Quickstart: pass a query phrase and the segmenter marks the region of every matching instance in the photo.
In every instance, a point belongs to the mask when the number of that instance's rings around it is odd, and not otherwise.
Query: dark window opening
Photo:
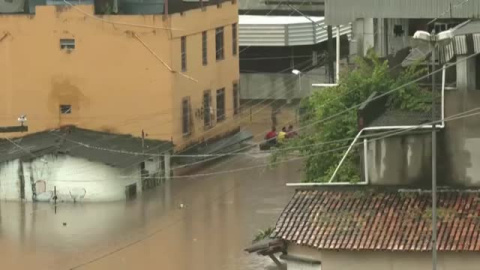
[[[71,105],[60,105],[60,113],[63,114],[71,114],[72,110],[71,109]]]
[[[240,73],[280,73],[291,74],[292,69],[296,69],[304,71],[309,71],[317,67],[326,65],[327,61],[327,48],[326,44],[322,44],[288,47],[239,47]],[[348,55],[348,41],[346,35],[345,38],[341,40],[341,55],[343,56]]]
[[[204,92],[203,99],[203,104],[204,122],[204,126],[206,127],[210,127],[211,125],[211,94],[210,90],[208,90]]]
[[[403,25],[394,25],[394,33],[396,37],[398,37],[403,36],[405,31],[404,30],[402,26]]]
[[[205,67],[208,63],[208,53],[207,48],[208,50],[207,41],[207,32],[205,31],[203,32],[202,33],[202,63]]]
[[[232,53],[233,55],[237,55],[238,48],[237,31],[237,24],[233,24],[232,27]]]
[[[184,36],[182,37],[181,38],[181,68],[184,73],[187,69],[187,62],[186,41],[186,37]]]
[[[125,195],[127,200],[130,200],[136,198],[137,189],[137,185],[135,184],[130,184],[132,185],[125,186]]]
[[[225,89],[223,88],[218,90],[217,89],[216,98],[216,104],[217,118],[217,122],[219,122],[225,120]]]
[[[215,37],[216,45],[216,60],[223,60],[224,58],[224,28],[222,27],[216,29],[216,39]]]
[[[233,101],[234,115],[235,115],[239,113],[240,106],[239,101],[239,92],[238,83],[234,83],[233,86]]]
[[[184,98],[182,101],[182,132],[184,136],[187,135],[189,135],[191,133],[190,126],[191,121],[190,120],[191,116],[190,109],[190,102],[189,98]]]
[[[75,39],[60,39],[60,48],[63,50],[71,50],[75,49]]]

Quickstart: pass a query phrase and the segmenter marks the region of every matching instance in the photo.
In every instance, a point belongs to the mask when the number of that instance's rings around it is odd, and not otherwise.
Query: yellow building
[[[34,14],[0,14],[0,127],[17,125],[17,117],[27,114],[29,133],[58,128],[59,126],[72,125],[88,129],[141,136],[143,130],[150,139],[172,140],[179,150],[192,143],[223,135],[237,129],[239,67],[238,62],[237,22],[238,18],[236,1],[219,1],[212,5],[181,10],[181,6],[174,6],[179,12],[166,15],[161,14],[145,15],[131,14],[97,15],[95,9],[98,3],[75,5],[36,5]],[[13,133],[8,136],[21,136],[28,133]]]

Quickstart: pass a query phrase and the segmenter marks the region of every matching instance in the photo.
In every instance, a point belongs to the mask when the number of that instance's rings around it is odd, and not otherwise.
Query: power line
[[[177,219],[171,223],[165,226],[159,228],[153,232],[137,240],[109,252],[93,259],[89,261],[82,263],[71,268],[72,270],[77,269],[105,258],[123,250],[142,242],[154,236],[160,232],[166,229],[171,227],[179,222],[183,220],[183,217]],[[233,187],[223,193],[215,199],[217,200],[230,192],[236,188],[236,186],[233,186]],[[465,115],[458,119],[469,117],[474,115]],[[403,131],[402,129],[402,133],[407,132],[410,130]],[[473,110],[476,110],[480,108],[477,108]],[[467,113],[465,112],[463,113],[459,113],[462,114]],[[381,139],[383,138],[379,138],[377,140]],[[476,113],[474,114],[478,114],[480,113]],[[210,201],[212,202],[216,200]]]
[[[438,72],[442,71],[441,69],[434,72],[432,72],[412,81],[405,84],[401,86],[386,92],[372,99],[372,101],[382,97],[388,95],[420,80],[430,76]],[[327,121],[337,117],[343,114],[344,113],[356,108],[362,105],[364,102],[361,103],[353,106],[341,112],[334,115],[318,121],[315,122],[317,123],[312,123],[306,126],[304,126],[296,130],[297,131],[298,131],[307,127],[308,126],[321,122]],[[463,59],[458,61],[453,64],[449,65],[450,66],[456,65],[457,64],[462,61],[466,61],[469,57],[473,57],[477,54],[475,54]],[[188,166],[190,166],[208,161],[209,159],[200,161],[188,164]],[[180,166],[173,168],[172,169],[172,170],[186,167],[185,164],[184,166]],[[218,158],[219,157],[216,157],[211,159],[210,160]]]

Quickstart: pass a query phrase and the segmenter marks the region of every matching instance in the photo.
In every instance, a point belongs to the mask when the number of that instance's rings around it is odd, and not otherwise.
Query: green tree
[[[355,68],[342,74],[339,85],[335,87],[327,88],[315,92],[309,97],[302,101],[301,106],[303,113],[301,125],[309,127],[302,130],[301,136],[282,145],[272,156],[273,164],[282,158],[286,158],[294,152],[306,157],[304,172],[306,182],[324,182],[328,181],[347,148],[353,142],[345,138],[354,138],[358,132],[357,119],[357,110],[351,110],[336,117],[331,117],[343,112],[347,109],[362,103],[374,92],[381,94],[399,87],[420,77],[426,70],[413,66],[395,73],[390,68],[388,62],[381,60],[371,51],[365,58],[357,59]],[[431,92],[420,89],[417,84],[411,84],[389,95],[387,103],[389,108],[412,111],[425,111],[430,110],[430,104]],[[344,162],[337,175],[335,181],[342,182],[355,182],[360,180],[360,157],[355,147]],[[343,150],[332,150],[344,147]]]

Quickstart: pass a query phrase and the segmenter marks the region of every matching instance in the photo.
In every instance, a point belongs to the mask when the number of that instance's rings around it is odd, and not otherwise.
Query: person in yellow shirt
[[[277,138],[277,142],[279,143],[283,143],[285,139],[287,134],[286,127],[283,127],[281,131],[278,133]]]

